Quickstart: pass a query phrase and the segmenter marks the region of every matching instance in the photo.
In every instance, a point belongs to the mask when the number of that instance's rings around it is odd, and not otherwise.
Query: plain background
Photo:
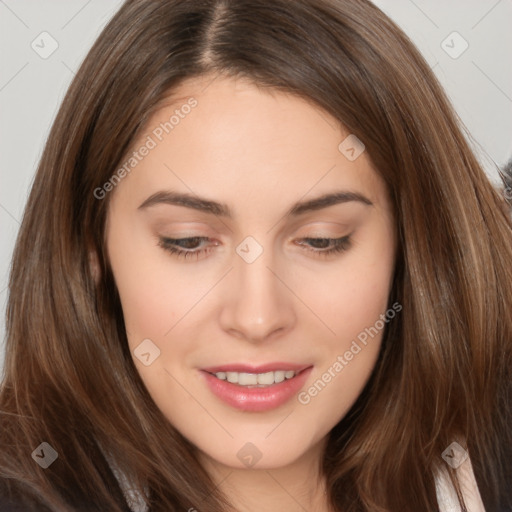
[[[3,347],[5,332],[3,316],[7,297],[7,284],[11,256],[30,186],[49,130],[69,83],[91,45],[122,2],[118,0],[0,0],[0,311],[0,369],[3,364]],[[398,23],[417,45],[445,88],[463,122],[469,130],[476,151],[492,181],[499,182],[495,166],[504,164],[512,154],[512,0],[375,0],[376,4]],[[50,56],[44,58],[39,54],[52,49],[51,44],[59,46]]]

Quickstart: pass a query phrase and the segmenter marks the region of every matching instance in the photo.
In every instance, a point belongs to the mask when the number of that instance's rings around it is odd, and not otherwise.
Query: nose
[[[286,276],[281,277],[272,267],[271,259],[265,251],[257,260],[251,263],[247,263],[241,259],[235,262],[235,267],[224,284],[220,323],[223,330],[236,337],[252,342],[262,342],[283,335],[291,330],[296,322],[297,318],[293,302],[293,295],[285,284]]]

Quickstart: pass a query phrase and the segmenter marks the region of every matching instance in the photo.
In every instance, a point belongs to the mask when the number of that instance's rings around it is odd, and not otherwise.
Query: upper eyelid
[[[216,238],[204,235],[188,235],[184,236],[180,235],[181,236],[160,236],[159,239],[166,241],[181,241],[193,239],[198,239],[202,241],[216,241]],[[301,236],[289,237],[292,239],[304,240],[319,239],[334,240],[347,237],[351,235],[351,232],[344,235],[332,235],[316,234],[314,233],[306,236]]]
[[[289,231],[295,232],[305,230],[309,232],[313,232],[313,235],[301,236],[303,238],[316,238],[315,231],[319,232],[319,238],[336,238],[342,236],[341,234],[335,234],[329,235],[324,233],[332,229],[332,225],[336,226],[336,231],[341,230],[342,232],[349,231],[353,225],[353,222],[318,221],[313,221],[305,224],[295,225],[297,224],[291,225]],[[176,231],[183,230],[185,233],[176,235],[168,235],[164,237],[168,238],[177,239],[203,237],[212,238],[209,234],[201,233],[186,233],[188,229],[187,227],[178,228],[164,225],[162,229],[164,232],[166,227],[170,228],[170,230],[176,229]],[[214,236],[223,236],[222,232],[218,233],[215,228],[207,227],[207,229],[211,234],[212,230],[217,233]],[[199,228],[190,228],[191,232]],[[190,224],[186,222],[178,223],[179,224]],[[202,223],[191,223],[194,224],[204,224]]]
[[[169,252],[174,254],[175,257],[184,259],[197,257],[198,259],[204,255],[208,254],[220,243],[210,244],[202,244],[205,239],[207,243],[210,237],[191,236],[193,237],[169,238],[159,237],[158,245]],[[344,252],[350,248],[352,244],[352,236],[353,232],[339,237],[297,237],[294,241],[306,241],[306,244],[296,243],[296,245],[303,246],[304,250],[320,256],[326,257]],[[196,238],[201,242],[198,247],[190,248],[184,248],[172,243],[175,241],[188,240]],[[318,248],[308,245],[308,240],[324,240],[328,241],[330,247],[326,248]]]
[[[350,218],[335,218],[311,219],[305,222],[304,220],[294,219],[287,226],[278,230],[279,236],[289,238],[292,232],[295,233],[304,230],[320,231],[322,235],[317,238],[334,238],[342,236],[342,233],[350,230],[361,223],[359,219]],[[200,220],[176,220],[172,221],[161,219],[155,226],[155,230],[162,232],[169,231],[170,233],[182,231],[186,233],[178,236],[167,236],[167,238],[190,238],[198,236],[221,237],[234,235],[232,229],[228,228],[225,229],[216,223]],[[324,235],[323,233],[331,230],[335,230],[336,234],[330,235]],[[201,232],[196,235],[196,230]],[[193,232],[189,235],[187,231]],[[308,234],[307,237],[314,238]],[[226,224],[222,223],[225,228]]]
[[[200,243],[209,241],[218,242],[218,241],[207,236],[187,236],[183,237],[159,237],[159,241],[168,243],[184,241],[185,240],[198,239]],[[294,240],[321,240],[338,241],[344,239],[349,239],[352,237],[352,233],[347,234],[339,236],[318,236],[314,235],[310,236],[295,237]],[[185,252],[190,252],[199,251],[205,248],[201,247],[193,249],[189,249],[178,247]],[[213,244],[218,246],[218,243]]]
[[[348,236],[352,233],[353,229],[347,229],[345,234],[331,234],[323,233],[321,228],[313,228],[311,233],[306,234],[298,236],[290,236],[285,238],[294,239],[337,239],[345,237],[343,236]],[[217,238],[221,238],[221,236],[211,236],[203,234],[182,234],[178,235],[160,235],[159,237],[160,239],[180,241],[194,238],[198,238],[202,240],[217,240]],[[348,227],[347,225],[339,223],[335,223],[344,227]]]

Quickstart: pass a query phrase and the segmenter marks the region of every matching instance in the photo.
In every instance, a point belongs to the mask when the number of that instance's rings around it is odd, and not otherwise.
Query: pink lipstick
[[[205,368],[201,371],[210,390],[221,400],[231,406],[240,410],[251,412],[262,412],[274,409],[289,401],[293,396],[297,394],[304,385],[313,367],[309,365],[302,365],[287,363],[276,362],[258,366],[243,364],[229,364]]]

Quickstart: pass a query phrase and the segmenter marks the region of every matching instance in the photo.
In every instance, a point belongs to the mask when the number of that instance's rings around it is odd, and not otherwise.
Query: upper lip
[[[255,374],[265,373],[273,371],[294,371],[298,373],[312,366],[311,364],[298,364],[283,362],[272,362],[256,366],[248,364],[238,363],[225,364],[221,365],[204,368],[202,370],[209,373],[227,372],[231,372]]]

